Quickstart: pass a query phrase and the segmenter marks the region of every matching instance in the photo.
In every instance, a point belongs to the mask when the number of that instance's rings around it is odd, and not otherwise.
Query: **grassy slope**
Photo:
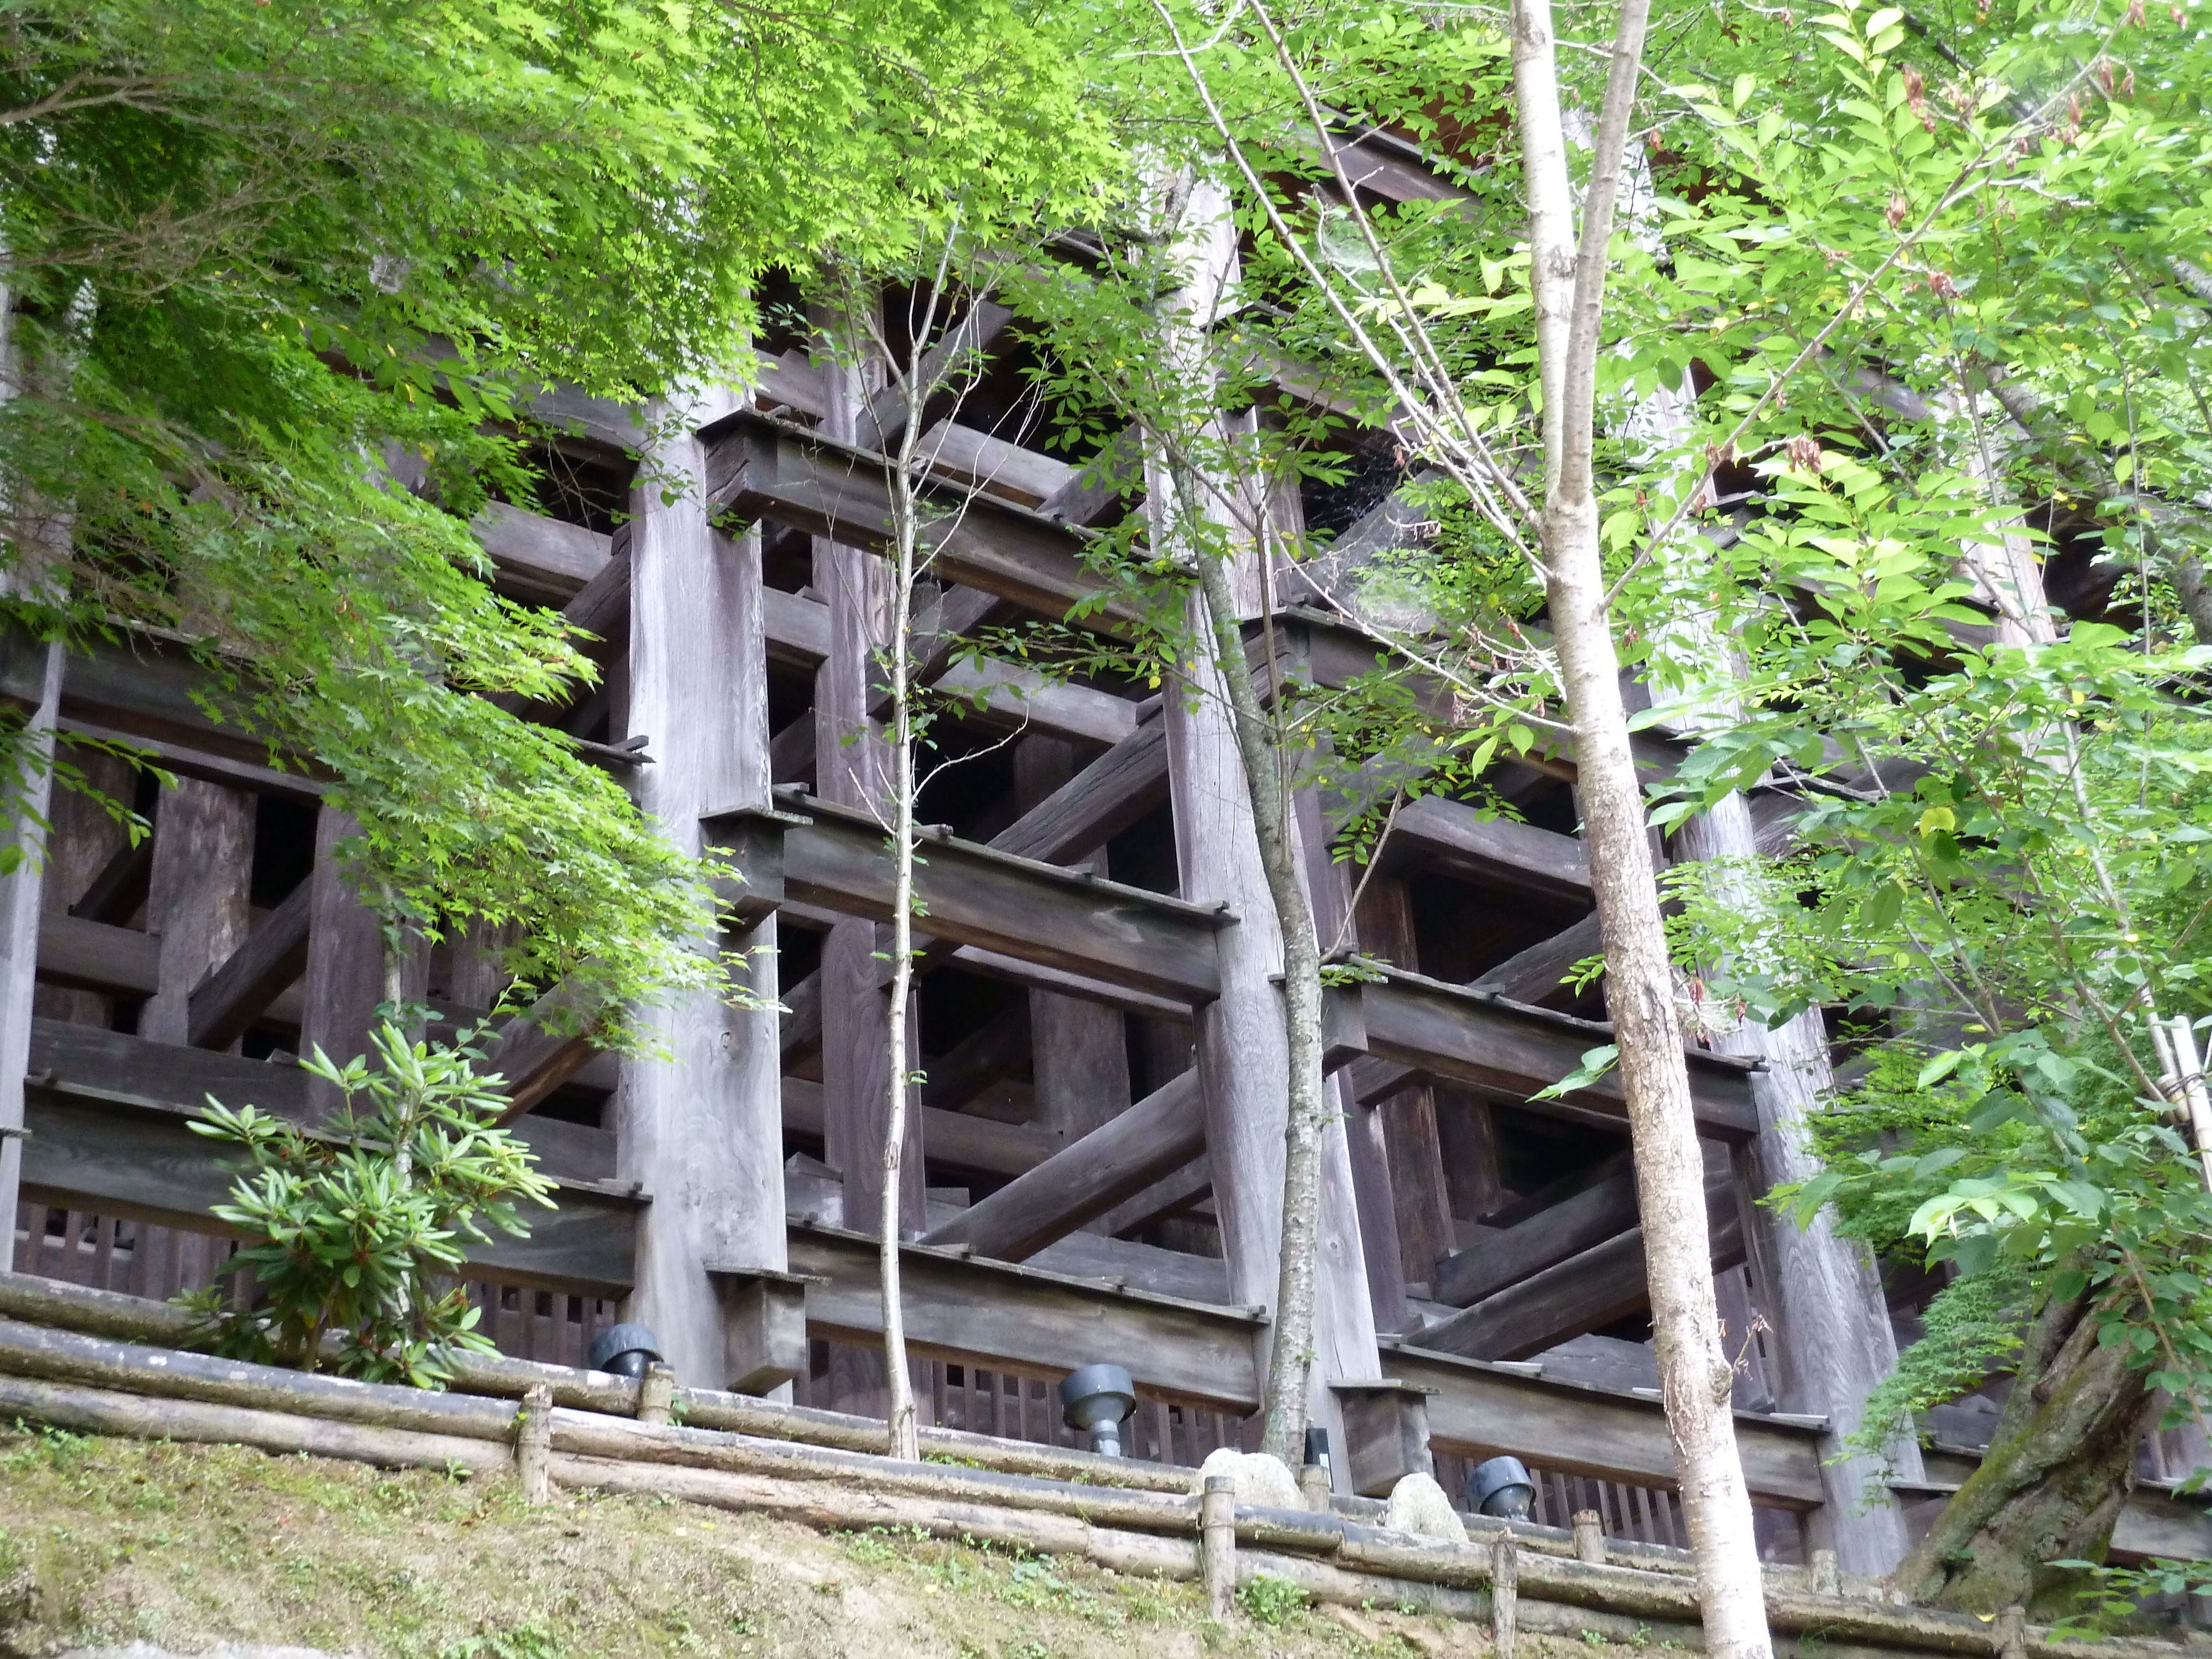
[[[49,1653],[80,1643],[147,1640],[185,1650],[222,1637],[402,1659],[580,1659],[583,1656],[694,1654],[759,1659],[1129,1659],[1219,1654],[1225,1659],[1413,1659],[1419,1655],[1486,1656],[1486,1632],[1433,1619],[1261,1607],[1280,1622],[1244,1617],[1224,1630],[1206,1626],[1199,1588],[1122,1577],[1090,1566],[879,1533],[828,1536],[782,1521],[653,1500],[562,1494],[550,1509],[526,1509],[510,1480],[467,1481],[242,1449],[78,1437],[16,1425],[0,1430],[0,1655]],[[1565,1650],[1524,1636],[1526,1659],[1565,1659]],[[1607,1656],[1577,1643],[1583,1659]]]

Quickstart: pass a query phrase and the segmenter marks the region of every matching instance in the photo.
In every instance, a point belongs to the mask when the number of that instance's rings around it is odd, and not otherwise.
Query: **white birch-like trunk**
[[[1771,1651],[1751,1506],[1735,1442],[1730,1401],[1734,1372],[1719,1331],[1703,1192],[1703,1170],[1639,782],[1635,771],[1600,552],[1594,465],[1595,379],[1608,244],[1648,8],[1639,0],[1624,5],[1578,239],[1559,111],[1554,38],[1548,0],[1516,0],[1511,49],[1530,223],[1531,268],[1544,406],[1546,481],[1539,526],[1553,641],[1573,733],[1584,837],[1605,948],[1608,996],[1632,1131],[1659,1369],[1694,1559],[1707,1650],[1717,1659],[1763,1659]]]

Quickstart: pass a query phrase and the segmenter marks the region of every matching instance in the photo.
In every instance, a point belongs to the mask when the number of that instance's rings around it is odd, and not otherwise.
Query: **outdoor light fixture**
[[[649,1363],[664,1359],[656,1337],[647,1326],[638,1323],[621,1323],[607,1328],[593,1340],[587,1352],[588,1369],[633,1378],[642,1377]]]
[[[1328,1431],[1325,1427],[1309,1425],[1305,1431],[1304,1464],[1310,1467],[1317,1467],[1332,1471]]]
[[[1133,1413],[1136,1403],[1131,1374],[1122,1366],[1102,1363],[1082,1366],[1063,1379],[1058,1391],[1066,1425],[1090,1434],[1091,1450],[1104,1456],[1122,1456],[1118,1425]]]
[[[1474,1468],[1468,1480],[1472,1505],[1480,1514],[1505,1519],[1525,1519],[1532,1506],[1536,1491],[1528,1470],[1520,1460],[1509,1455],[1487,1460]]]

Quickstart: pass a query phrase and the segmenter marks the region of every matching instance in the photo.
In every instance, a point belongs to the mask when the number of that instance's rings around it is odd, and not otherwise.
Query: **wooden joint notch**
[[[1437,1391],[1434,1387],[1394,1379],[1333,1380],[1328,1385],[1338,1403],[1345,1432],[1343,1474],[1351,1490],[1360,1497],[1386,1498],[1400,1480],[1411,1474],[1435,1474],[1435,1463],[1430,1443],[1428,1398]]]
[[[724,1331],[726,1388],[734,1393],[758,1395],[806,1376],[810,1365],[805,1306],[808,1286],[829,1284],[827,1277],[771,1269],[710,1267],[706,1270],[718,1293]]]

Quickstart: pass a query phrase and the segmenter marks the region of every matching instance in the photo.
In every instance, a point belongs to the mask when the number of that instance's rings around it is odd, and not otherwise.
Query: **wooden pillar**
[[[1431,1281],[1436,1259],[1456,1245],[1433,1086],[1419,1082],[1382,1101],[1375,1110],[1387,1158],[1404,1279],[1424,1286]],[[1368,880],[1355,919],[1364,951],[1398,966],[1418,969],[1409,896],[1403,880],[1378,874]]]
[[[842,1176],[845,1225],[872,1235],[878,1229],[883,1191],[883,1144],[890,1080],[888,994],[877,923],[848,919],[833,924],[823,941],[821,963],[822,1059],[825,1161]],[[890,646],[891,579],[886,562],[872,554],[817,538],[813,544],[814,584],[830,612],[830,650],[816,673],[817,793],[826,801],[886,811],[892,768],[879,726],[867,714],[874,688],[884,680],[878,654]],[[880,364],[819,359],[825,392],[824,434],[850,442],[869,395],[881,384]],[[926,1176],[918,1099],[908,1112],[901,1164],[900,1211],[903,1230],[916,1235],[926,1229]]]
[[[63,672],[62,648],[56,644],[46,646],[40,702],[29,720],[24,742],[37,772],[24,778],[29,814],[9,823],[3,846],[16,854],[12,871],[0,878],[0,1242],[8,1253],[0,1266],[11,1265],[21,1170],[25,1079],[28,1063],[44,865],[44,820],[52,802],[51,774],[45,765],[58,709]]]
[[[158,990],[142,1012],[138,1034],[152,1041],[182,1044],[187,1041],[189,997],[203,978],[245,941],[252,925],[250,900],[256,801],[248,793],[183,776],[159,805],[147,910],[147,930],[159,934]]]
[[[1228,905],[1241,919],[1217,936],[1224,991],[1197,1018],[1198,1049],[1214,1198],[1232,1298],[1272,1308],[1279,1285],[1289,1059],[1280,991],[1282,939],[1260,858],[1251,802],[1227,712],[1226,693],[1211,654],[1201,647],[1187,685],[1172,686],[1164,709],[1178,869],[1184,897]],[[1321,1229],[1315,1267],[1314,1354],[1308,1401],[1309,1419],[1343,1443],[1342,1419],[1329,1382],[1377,1376],[1378,1355],[1348,1148],[1340,1115],[1326,1127],[1321,1143]],[[1164,342],[1194,378],[1211,374],[1206,331],[1221,295],[1236,276],[1237,239],[1228,201],[1217,186],[1201,179],[1192,185],[1183,216],[1182,259],[1194,281],[1162,307]],[[1148,496],[1158,548],[1175,544],[1175,480],[1158,456],[1148,458]],[[1265,586],[1256,550],[1248,549],[1229,575],[1241,605],[1258,610]],[[1266,1375],[1267,1333],[1257,1338],[1261,1373]]]
[[[112,754],[88,750],[72,757],[72,762],[93,792],[65,788],[52,794],[48,814],[50,823],[42,878],[41,913],[51,919],[68,915],[97,880],[125,868],[137,869],[141,856],[150,863],[151,847],[132,848],[128,833],[101,799],[129,804],[134,798],[138,775],[131,763]],[[42,983],[34,994],[34,1016],[109,1029],[113,1024],[117,1000],[112,993]],[[104,913],[91,919],[119,924],[121,906],[136,907],[127,879],[112,884],[125,890]]]
[[[382,930],[375,912],[361,902],[337,858],[337,845],[360,832],[355,818],[326,805],[319,810],[311,881],[308,956],[304,977],[301,1056],[310,1057],[319,1048],[340,1065],[368,1051],[368,1036],[384,996]],[[333,1086],[315,1080],[309,1088],[312,1115],[319,1118],[338,1109],[342,1098]]]
[[[1767,1067],[1752,1079],[1761,1130],[1743,1153],[1744,1217],[1758,1289],[1773,1299],[1764,1310],[1773,1328],[1781,1376],[1773,1379],[1785,1410],[1826,1415],[1831,1431],[1823,1441],[1821,1478],[1826,1502],[1807,1517],[1808,1547],[1833,1548],[1846,1572],[1877,1577],[1893,1570],[1909,1546],[1902,1512],[1891,1496],[1881,1458],[1844,1454],[1844,1442],[1859,1428],[1868,1395],[1898,1363],[1894,1338],[1874,1265],[1858,1243],[1838,1234],[1826,1210],[1802,1229],[1791,1217],[1747,1201],[1778,1182],[1807,1181],[1818,1172],[1803,1123],[1832,1083],[1826,1034],[1819,1012],[1812,1009],[1774,1031],[1745,1024],[1715,1039],[1721,1052],[1765,1059]],[[1729,797],[1678,830],[1673,851],[1679,859],[1743,856],[1754,848],[1747,805],[1741,795]],[[1900,1480],[1922,1479],[1920,1447],[1908,1433],[1892,1442],[1889,1460]]]
[[[1343,1133],[1352,1186],[1351,1201],[1358,1220],[1361,1249],[1374,1321],[1379,1329],[1401,1332],[1412,1322],[1383,1122],[1378,1108],[1359,1104],[1348,1069],[1334,1074],[1328,1083]],[[1359,945],[1346,867],[1331,859],[1318,792],[1310,787],[1297,793],[1297,812],[1305,859],[1306,882],[1316,929],[1325,953],[1340,940],[1346,948]]]
[[[1124,1017],[1119,1011],[1095,1002],[1035,989],[1028,994],[1036,1123],[1060,1132],[1064,1142],[1071,1143],[1127,1109],[1132,1103]],[[1017,744],[1013,758],[1018,808],[1028,811],[1071,778],[1074,771],[1073,746],[1062,739],[1030,735]],[[1073,867],[1107,873],[1103,848],[1088,856],[1066,861]],[[1090,1224],[1091,1231],[1103,1227],[1103,1218]]]
[[[618,1170],[652,1197],[638,1224],[635,1279],[627,1316],[653,1328],[666,1359],[687,1386],[724,1386],[722,1311],[708,1267],[783,1270],[786,1261],[775,920],[720,945],[747,950],[750,986],[763,1006],[739,1010],[708,994],[687,994],[640,1017],[665,1057],[628,1060],[617,1097]],[[704,447],[688,433],[665,442],[632,493],[629,735],[644,738],[653,762],[636,773],[640,806],[684,852],[699,851],[701,814],[769,801],[764,616],[757,532],[732,540],[709,525],[703,501]],[[684,423],[694,431],[732,406],[726,397],[686,412]]]

